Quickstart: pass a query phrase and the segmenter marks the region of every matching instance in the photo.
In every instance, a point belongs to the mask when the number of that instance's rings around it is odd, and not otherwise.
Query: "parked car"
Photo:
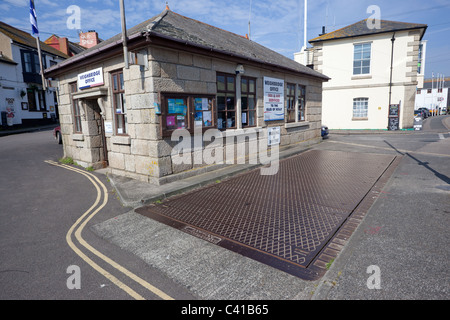
[[[54,128],[53,133],[53,135],[55,139],[58,143],[58,144],[62,144],[62,140],[61,129],[59,125],[58,127]]]
[[[424,112],[424,119],[430,116],[431,116],[431,111],[430,113],[429,109],[425,108],[421,108],[417,109],[420,110]]]
[[[322,138],[326,139],[324,138],[328,137],[329,133],[329,130],[327,126],[323,125],[322,124],[321,130],[321,134]]]
[[[424,111],[422,110],[415,110],[414,113],[414,118],[419,118],[423,119],[425,118],[424,113]]]

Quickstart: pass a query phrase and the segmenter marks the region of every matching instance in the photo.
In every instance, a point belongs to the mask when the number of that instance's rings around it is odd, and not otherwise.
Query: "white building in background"
[[[447,78],[442,81],[439,81],[435,79],[429,79],[425,80],[423,86],[418,87],[416,94],[415,106],[415,110],[422,108],[426,108],[430,110],[433,114],[442,114],[448,112],[450,105],[449,86],[450,88],[450,79]]]
[[[49,87],[45,90],[43,90],[36,40],[37,39],[27,33],[2,22],[0,22],[0,111],[1,113],[0,122],[2,126],[23,125],[30,125],[55,122],[58,114],[57,109],[58,106],[56,88]],[[42,59],[44,68],[54,65],[61,61],[65,60],[68,56],[52,47],[41,42]]]
[[[381,20],[379,29],[371,29],[367,19],[329,33],[325,33],[309,41],[313,47],[302,52],[295,55],[295,60],[303,64],[305,51],[308,56],[307,65],[331,78],[331,80],[323,84],[323,105],[322,122],[332,129],[387,129],[389,121],[389,104],[400,104],[399,129],[412,128],[414,119],[415,95],[417,87],[423,80],[426,42],[422,40],[428,25],[388,21]]]

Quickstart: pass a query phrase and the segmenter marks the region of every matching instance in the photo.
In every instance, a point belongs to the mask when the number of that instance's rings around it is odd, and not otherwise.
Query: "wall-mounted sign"
[[[87,72],[82,73],[78,75],[78,88],[81,90],[85,89],[99,86],[104,85],[103,75],[103,71],[102,68],[96,68],[98,69],[91,70]]]
[[[281,128],[279,127],[272,127],[268,128],[268,146],[277,145],[279,145],[281,141]]]
[[[284,80],[280,79],[272,78],[268,77],[264,77],[264,121],[284,120]]]
[[[112,122],[105,122],[107,121],[104,122],[105,132],[107,134],[112,134],[113,132],[113,126]]]

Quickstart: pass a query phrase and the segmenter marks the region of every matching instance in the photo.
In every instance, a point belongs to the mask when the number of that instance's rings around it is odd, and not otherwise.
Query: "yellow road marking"
[[[120,265],[97,250],[90,245],[82,238],[81,233],[88,222],[102,209],[106,206],[108,199],[108,193],[104,184],[94,175],[80,169],[74,168],[70,166],[57,163],[53,161],[45,161],[46,163],[79,173],[88,178],[95,187],[97,191],[97,198],[93,206],[86,211],[76,222],[70,229],[67,234],[66,239],[69,245],[78,255],[95,269],[131,296],[136,299],[140,300],[144,298],[98,265],[81,252],[73,243],[71,239],[71,236],[77,225],[81,223],[81,224],[75,232],[75,236],[81,245],[98,257],[133,280],[164,300],[173,300],[173,298],[168,295]],[[102,187],[104,194],[104,199],[101,206],[91,213],[92,210],[99,204],[101,197],[101,191],[98,185]],[[82,223],[80,222],[90,213],[92,214]],[[93,177],[97,182],[97,183],[92,179]]]

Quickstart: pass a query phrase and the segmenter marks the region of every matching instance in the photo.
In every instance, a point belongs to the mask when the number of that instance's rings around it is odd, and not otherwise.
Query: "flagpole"
[[[46,84],[44,74],[42,59],[41,49],[40,44],[39,33],[37,24],[37,20],[34,3],[34,0],[30,0],[30,22],[32,26],[32,31],[33,35],[36,35],[36,40],[38,52],[39,63],[40,67],[40,71],[42,82],[43,89],[45,92],[46,88]]]
[[[37,42],[38,54],[40,65],[40,70],[42,82],[43,89],[45,92],[46,88],[46,83],[44,75],[42,59],[42,57],[40,45],[40,42],[39,35],[36,39]]]

